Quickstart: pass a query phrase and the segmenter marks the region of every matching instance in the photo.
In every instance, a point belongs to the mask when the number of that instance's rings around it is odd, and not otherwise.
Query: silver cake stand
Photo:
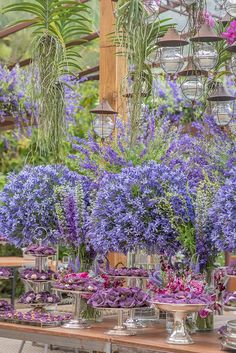
[[[91,327],[91,326],[86,320],[81,317],[81,298],[83,295],[92,294],[91,292],[79,291],[75,291],[63,289],[55,288],[54,286],[53,290],[58,291],[64,293],[71,294],[73,295],[75,299],[74,304],[74,315],[73,319],[63,324],[62,327],[70,329],[86,329]]]
[[[220,336],[222,349],[225,349],[236,350],[236,320],[231,320],[229,321],[228,321],[225,327],[221,328],[222,329],[218,332]]]
[[[136,318],[135,315],[135,308],[131,308],[129,312],[130,312],[128,319],[125,321],[124,325],[129,329],[133,330],[145,328],[147,327],[147,325],[142,318]],[[142,288],[143,286],[144,281],[149,279],[149,277],[139,276],[129,276],[121,275],[115,276],[117,275],[112,275],[108,274],[109,277],[119,279],[124,279],[128,281],[129,286],[134,287],[138,287]]]
[[[117,325],[116,325],[111,329],[105,332],[106,334],[116,336],[131,336],[136,335],[136,332],[132,329],[127,327],[124,323],[124,312],[130,309],[126,308],[120,308],[102,307],[93,307],[100,310],[115,310],[117,311],[118,319]]]
[[[185,345],[194,343],[188,332],[188,330],[186,324],[186,319],[187,315],[191,313],[198,312],[207,305],[203,304],[173,304],[167,303],[153,302],[153,304],[161,310],[172,313],[174,317],[174,323],[173,330],[169,337],[167,339],[167,343],[174,344]]]

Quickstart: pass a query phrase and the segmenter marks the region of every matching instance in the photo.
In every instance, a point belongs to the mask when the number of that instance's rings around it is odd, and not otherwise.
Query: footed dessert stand
[[[176,304],[166,303],[154,302],[153,304],[163,311],[170,312],[173,314],[174,318],[174,325],[173,330],[170,335],[167,339],[167,343],[174,344],[185,345],[192,344],[194,343],[188,332],[188,330],[186,326],[186,319],[187,315],[191,313],[198,312],[205,307],[205,304]]]
[[[59,292],[71,294],[73,295],[75,299],[74,306],[74,315],[73,319],[66,323],[62,325],[62,327],[70,329],[86,329],[91,327],[87,321],[81,317],[81,298],[84,294],[85,295],[91,294],[91,292],[79,291],[70,291],[70,290],[54,288],[54,290],[55,290]]]
[[[127,326],[124,322],[124,311],[127,311],[127,309],[121,308],[116,308],[106,307],[108,308],[97,307],[97,309],[102,310],[116,310],[118,315],[118,321],[116,326],[115,326],[111,329],[105,332],[106,334],[116,336],[132,336],[136,335],[136,332],[132,329],[128,327]]]

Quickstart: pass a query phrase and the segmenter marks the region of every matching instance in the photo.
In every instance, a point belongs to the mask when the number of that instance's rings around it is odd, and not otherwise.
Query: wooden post
[[[117,55],[118,50],[114,44],[111,37],[115,30],[115,20],[114,11],[116,4],[111,0],[100,0],[100,101],[104,98],[108,100],[114,110],[118,111],[121,118],[124,118],[125,111],[124,108],[124,101],[122,98],[121,87],[122,81],[126,75],[126,60],[125,56]]]
[[[121,87],[122,81],[126,75],[126,61],[125,57],[116,55],[118,50],[112,41],[111,34],[115,32],[115,20],[114,11],[116,4],[111,0],[100,0],[100,71],[99,75],[100,79],[100,87],[99,91],[100,95],[100,101],[103,99],[107,99],[110,104],[115,111],[118,111],[120,118],[125,119],[125,103],[122,98]],[[120,262],[126,264],[126,258],[124,255],[116,253],[109,254],[109,262],[114,266]]]

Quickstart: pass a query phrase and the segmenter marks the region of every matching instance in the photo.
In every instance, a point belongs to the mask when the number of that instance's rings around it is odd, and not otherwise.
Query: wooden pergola
[[[120,90],[121,83],[126,74],[126,62],[125,58],[117,54],[117,49],[110,39],[109,34],[114,32],[115,18],[114,11],[116,4],[116,0],[98,0],[100,3],[100,30],[83,37],[81,39],[73,41],[67,44],[68,47],[83,45],[88,43],[98,38],[100,41],[100,64],[98,64],[94,67],[88,68],[78,74],[78,78],[86,77],[86,81],[99,80],[99,89],[100,101],[104,98],[108,100],[114,110],[119,112],[122,117],[125,111],[124,104]],[[5,38],[24,29],[28,28],[34,24],[34,19],[12,26],[8,26],[0,31],[0,39]],[[12,117],[8,117],[2,122],[0,122],[0,131],[7,130],[15,129],[15,122]],[[179,11],[175,9],[181,4],[177,1],[160,9],[160,14],[169,10]],[[10,64],[7,68],[11,69],[17,64],[21,67],[25,67],[31,63],[31,58],[28,58],[21,61]],[[90,2],[88,0],[76,0],[82,3]]]
[[[79,73],[78,78],[84,77],[88,80],[99,80],[99,92],[100,100],[104,99],[108,100],[113,109],[119,112],[120,117],[124,116],[125,108],[125,103],[120,90],[122,81],[126,75],[127,69],[126,60],[124,56],[117,55],[118,48],[115,45],[111,40],[109,34],[113,33],[115,29],[115,16],[114,12],[116,4],[116,0],[100,0],[100,30],[68,44],[68,46],[74,46],[83,45],[99,38],[100,42],[100,53],[99,64],[94,67],[89,68]],[[29,27],[34,23],[34,19],[30,21],[5,28],[0,31],[0,39],[4,38]],[[4,122],[0,122],[0,130],[11,130],[16,126],[13,118],[9,116]],[[126,256],[117,253],[113,253],[109,255],[110,262],[114,265],[121,262],[125,264],[126,260]],[[161,13],[171,10],[179,11],[175,9],[180,5],[179,0],[173,3],[161,8],[159,13]],[[31,62],[31,58],[28,58],[10,65],[7,67],[11,69],[17,64],[21,67],[28,66]],[[83,3],[90,1],[88,0],[77,0]]]

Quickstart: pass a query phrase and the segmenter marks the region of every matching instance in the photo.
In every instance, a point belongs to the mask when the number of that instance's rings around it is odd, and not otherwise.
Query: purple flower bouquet
[[[149,295],[139,288],[129,288],[117,287],[119,288],[114,288],[98,290],[95,294],[94,293],[88,301],[88,304],[96,308],[131,308],[148,306]]]
[[[225,292],[224,301],[224,305],[234,307],[236,307],[236,292],[227,292],[226,294]]]
[[[54,272],[50,270],[46,271],[40,271],[36,269],[25,269],[20,272],[20,277],[23,279],[34,281],[46,281],[55,279],[55,274]]]
[[[149,273],[147,270],[140,268],[131,268],[124,267],[120,268],[109,268],[109,269],[106,274],[112,276],[116,276],[139,277],[149,277]]]
[[[100,288],[104,286],[105,280],[99,277],[91,277],[88,272],[85,272],[81,273],[70,273],[64,276],[61,276],[53,285],[54,288],[71,291],[76,291],[93,292],[97,291]]]
[[[0,279],[3,278],[10,278],[13,274],[11,269],[3,267],[0,267]]]
[[[13,312],[14,309],[12,305],[7,302],[6,300],[0,300],[0,315],[2,315],[7,312]]]
[[[154,302],[164,303],[173,304],[204,304],[208,305],[213,304],[214,300],[211,295],[202,293],[203,294],[190,293],[182,292],[179,292],[175,293],[169,293],[157,294],[154,298]]]
[[[53,248],[49,246],[37,245],[38,244],[33,244],[29,246],[28,246],[25,252],[25,254],[29,254],[35,256],[49,256],[54,255],[56,254],[56,250]]]
[[[60,302],[60,298],[55,294],[51,294],[50,292],[46,291],[36,293],[33,291],[28,291],[20,297],[19,302],[19,303],[26,304],[55,304]]]

